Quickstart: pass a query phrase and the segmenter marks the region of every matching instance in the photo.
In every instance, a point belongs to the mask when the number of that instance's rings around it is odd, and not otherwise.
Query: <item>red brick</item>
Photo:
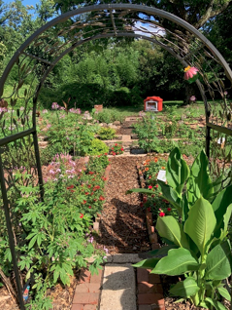
[[[84,310],[84,305],[82,304],[74,304],[73,303],[72,308],[71,310]]]
[[[148,281],[149,273],[147,269],[139,268],[137,270],[137,281],[138,283],[145,282],[150,282]]]
[[[142,294],[143,293],[161,293],[162,295],[163,291],[162,286],[161,284],[153,284],[146,282],[141,282],[143,283],[138,283],[138,292]]]
[[[98,304],[99,294],[97,293],[75,293],[73,301],[74,305],[75,303],[78,304]]]
[[[149,305],[153,304],[160,305],[164,305],[164,301],[163,296],[164,295],[156,293],[158,294],[138,294],[138,304],[141,305]]]
[[[163,305],[152,305],[151,308],[151,310],[165,310],[165,306]]]
[[[90,283],[81,283],[83,284],[78,284],[76,288],[76,293],[88,293],[89,291],[88,290],[88,286],[86,286]]]
[[[80,274],[79,282],[80,284],[83,283],[89,283],[90,281],[91,274],[90,271],[86,270],[82,270]]]
[[[93,305],[85,305],[84,308],[84,310],[97,310],[97,306]]]
[[[146,281],[153,284],[160,283],[161,283],[160,276],[156,274],[151,274],[151,272],[148,276],[148,281]]]
[[[100,291],[100,285],[101,287],[100,283],[91,283],[87,284],[88,286],[88,292],[91,293],[98,293],[99,295]]]
[[[90,282],[91,283],[101,283],[102,279],[102,276],[103,270],[99,269],[98,272],[99,272],[98,275],[94,274],[95,275],[91,275]]]

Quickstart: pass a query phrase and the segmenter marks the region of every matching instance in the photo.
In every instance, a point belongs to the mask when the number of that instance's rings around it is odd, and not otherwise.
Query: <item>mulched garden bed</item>
[[[111,158],[111,169],[106,188],[106,202],[102,214],[99,230],[99,237],[97,238],[97,242],[106,246],[111,254],[118,253],[133,253],[150,250],[150,247],[147,230],[145,222],[145,214],[140,205],[141,200],[140,195],[135,193],[128,195],[125,194],[127,190],[139,187],[137,168],[136,167],[138,162],[144,161],[145,157],[133,157],[117,157]]]

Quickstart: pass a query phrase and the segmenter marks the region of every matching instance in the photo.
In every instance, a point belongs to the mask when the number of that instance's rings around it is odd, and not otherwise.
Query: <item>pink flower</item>
[[[195,102],[196,101],[196,97],[194,95],[192,96],[191,96],[189,100],[192,102]]]
[[[52,109],[58,109],[60,106],[59,107],[58,103],[54,102],[52,104]]]
[[[160,217],[164,217],[165,215],[165,214],[162,210],[159,214]]]
[[[185,68],[184,71],[185,72],[184,75],[184,79],[187,80],[192,79],[196,74],[197,76],[198,71],[199,71],[198,69],[194,67],[189,66]]]
[[[149,184],[148,189],[152,189],[152,186],[150,185]]]

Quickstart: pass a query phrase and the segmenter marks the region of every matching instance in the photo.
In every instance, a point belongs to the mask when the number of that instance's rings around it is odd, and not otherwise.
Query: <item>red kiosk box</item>
[[[159,97],[155,96],[151,96],[153,97],[147,97],[144,101],[144,111],[149,111],[153,112],[162,111],[163,105],[163,99]]]

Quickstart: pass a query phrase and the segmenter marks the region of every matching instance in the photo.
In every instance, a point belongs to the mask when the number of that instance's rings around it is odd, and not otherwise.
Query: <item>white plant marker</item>
[[[157,181],[158,180],[165,182],[167,181],[166,178],[166,170],[159,170],[157,177]]]

